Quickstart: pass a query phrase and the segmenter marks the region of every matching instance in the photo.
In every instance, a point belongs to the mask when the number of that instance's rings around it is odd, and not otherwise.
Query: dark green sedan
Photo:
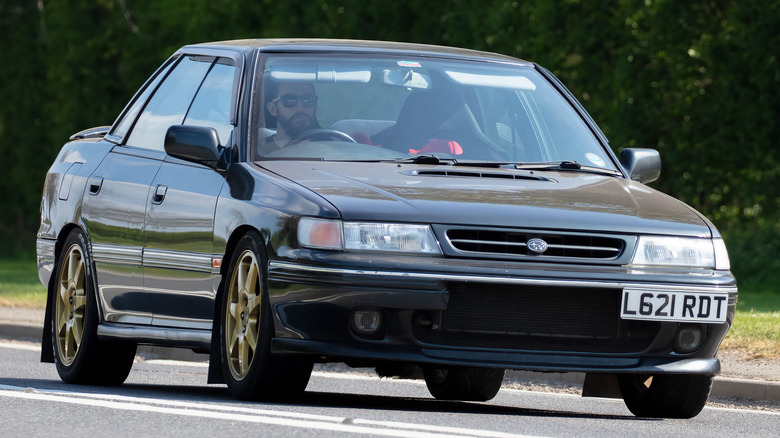
[[[244,40],[192,45],[181,48],[148,79],[112,125],[79,131],[63,148],[46,176],[37,243],[39,275],[49,290],[41,360],[54,363],[64,382],[117,386],[128,376],[138,344],[187,348],[210,354],[209,383],[226,383],[231,393],[242,399],[294,398],[305,390],[314,363],[343,362],[351,366],[375,368],[380,376],[422,376],[437,399],[484,401],[497,395],[506,369],[586,373],[584,396],[621,396],[636,416],[693,417],[702,410],[720,365],[715,353],[734,319],[737,289],[723,240],[712,224],[694,209],[645,185],[660,176],[660,155],[652,149],[625,149],[616,157],[603,133],[566,88],[541,66],[502,55],[451,48],[395,43],[330,40]]]

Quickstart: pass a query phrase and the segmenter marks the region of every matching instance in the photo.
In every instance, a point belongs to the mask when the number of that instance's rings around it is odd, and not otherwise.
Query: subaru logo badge
[[[527,241],[527,245],[528,249],[529,249],[535,253],[540,254],[544,253],[548,248],[547,242],[542,239],[538,238],[533,238]]]

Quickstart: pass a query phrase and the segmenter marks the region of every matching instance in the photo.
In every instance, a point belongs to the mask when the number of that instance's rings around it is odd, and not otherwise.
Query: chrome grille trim
[[[567,245],[548,244],[548,248],[559,249],[584,250],[619,253],[621,249],[610,247],[587,246]],[[463,243],[483,245],[491,245],[496,243],[492,241],[461,239],[453,239],[449,241],[454,244],[457,243]],[[521,247],[527,247],[527,244],[523,242],[501,242],[501,245]]]
[[[434,228],[443,239],[439,238],[447,255],[497,259],[570,262],[626,264],[636,242],[636,236],[549,230],[528,230],[518,229],[440,226]],[[548,245],[544,253],[538,254],[528,248],[528,241],[536,238],[544,240]]]

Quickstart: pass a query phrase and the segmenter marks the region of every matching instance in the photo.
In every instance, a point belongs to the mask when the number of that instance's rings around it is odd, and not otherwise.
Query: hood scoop
[[[413,170],[401,171],[402,174],[417,176],[448,177],[468,177],[477,178],[506,179],[552,182],[557,182],[556,180],[547,177],[536,175],[531,172],[518,173],[512,172],[505,172],[465,170],[456,170],[433,169],[429,170]]]

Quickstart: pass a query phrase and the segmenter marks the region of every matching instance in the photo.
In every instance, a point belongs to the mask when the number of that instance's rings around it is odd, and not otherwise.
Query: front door
[[[151,186],[152,198],[147,212],[143,258],[145,279],[144,287],[155,308],[152,324],[157,326],[211,329],[215,293],[220,278],[217,260],[221,260],[221,255],[213,253],[214,220],[218,197],[225,181],[222,174],[204,165],[187,162],[167,156]],[[216,129],[221,144],[228,144],[232,138],[231,107],[236,70],[232,59],[215,58],[188,109],[182,124],[212,127]]]
[[[212,260],[222,258],[213,254],[214,221],[217,198],[224,183],[222,175],[207,167],[185,162],[169,157],[162,166],[152,185],[153,198],[147,213],[144,254],[144,287],[154,303],[153,325],[211,329],[214,295],[219,277],[219,270]]]

